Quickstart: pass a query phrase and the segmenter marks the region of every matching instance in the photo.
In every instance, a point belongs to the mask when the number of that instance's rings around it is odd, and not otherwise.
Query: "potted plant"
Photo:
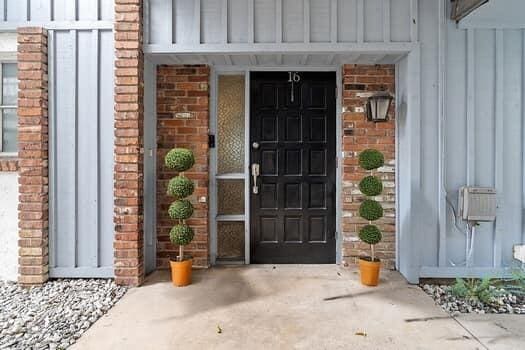
[[[359,263],[361,283],[370,286],[376,286],[379,280],[380,266],[380,260],[375,257],[375,244],[379,243],[383,237],[380,229],[371,223],[383,217],[383,209],[380,203],[373,198],[379,195],[383,192],[383,185],[381,179],[372,173],[374,170],[384,165],[384,157],[382,153],[374,149],[366,149],[359,154],[359,166],[370,173],[362,179],[359,184],[359,188],[362,194],[366,196],[359,208],[359,215],[366,220],[368,220],[368,224],[361,227],[358,234],[361,241],[370,245],[371,251],[371,256],[360,257]]]
[[[186,224],[186,220],[193,214],[193,206],[191,202],[185,198],[191,195],[194,190],[194,184],[191,180],[184,176],[184,172],[192,167],[195,162],[194,156],[191,150],[180,148],[174,148],[168,152],[165,158],[165,163],[166,167],[179,173],[176,177],[170,179],[167,189],[167,194],[175,198],[175,201],[169,206],[168,213],[170,218],[178,222],[170,231],[170,241],[179,247],[179,253],[176,259],[171,258],[170,263],[172,283],[176,286],[185,286],[191,284],[192,264],[192,257],[184,257],[184,246],[188,245],[194,238],[194,232],[192,228]]]

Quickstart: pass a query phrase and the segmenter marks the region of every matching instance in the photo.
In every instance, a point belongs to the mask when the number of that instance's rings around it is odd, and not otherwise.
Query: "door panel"
[[[251,76],[251,99],[250,162],[260,164],[260,175],[257,180],[258,194],[250,193],[251,263],[335,263],[335,180],[336,176],[335,81],[335,73],[302,72],[300,81],[293,84],[293,101],[292,96],[292,85],[288,80],[288,72],[253,72]],[[250,190],[255,184],[252,176]]]

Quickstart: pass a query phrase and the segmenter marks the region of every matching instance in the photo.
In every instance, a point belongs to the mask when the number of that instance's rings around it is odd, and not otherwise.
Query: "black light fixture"
[[[368,97],[366,108],[366,113],[368,121],[379,122],[384,122],[388,121],[388,112],[394,96],[387,92],[378,92]]]

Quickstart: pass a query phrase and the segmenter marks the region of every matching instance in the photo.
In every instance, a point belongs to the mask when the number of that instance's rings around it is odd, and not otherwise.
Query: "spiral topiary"
[[[359,164],[363,169],[367,170],[371,170],[376,169],[384,165],[384,157],[382,153],[377,150],[373,149],[366,149],[359,154]]]
[[[188,219],[192,215],[194,210],[193,206],[190,201],[189,201],[185,199],[181,199],[176,201],[171,204],[168,210],[169,215],[171,219],[178,220],[183,220]]]
[[[380,203],[374,200],[369,199],[365,199],[361,204],[359,208],[359,215],[363,218],[369,221],[374,221],[382,217],[383,215],[383,209]]]
[[[169,180],[167,188],[167,194],[177,199],[181,199],[191,195],[194,190],[194,185],[192,181],[184,176],[180,175]]]
[[[182,148],[175,148],[170,150],[165,157],[165,164],[167,168],[181,172],[185,171],[191,168],[195,164],[195,159],[192,151],[188,149]]]
[[[382,193],[383,187],[381,180],[376,176],[370,176],[372,175],[364,177],[359,184],[359,188],[362,193],[367,196],[376,196]]]
[[[382,238],[382,236],[381,232],[377,226],[373,225],[365,225],[360,229],[358,234],[360,239],[364,242],[372,245],[376,244],[380,242]]]
[[[170,231],[170,241],[174,244],[180,245],[183,246],[188,244],[192,241],[194,236],[194,232],[192,228],[190,226],[183,224],[178,224],[173,227]]]

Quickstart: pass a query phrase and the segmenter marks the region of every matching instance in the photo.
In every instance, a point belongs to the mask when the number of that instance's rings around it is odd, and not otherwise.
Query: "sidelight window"
[[[216,192],[216,259],[220,261],[245,261],[245,255],[245,76],[240,74],[223,74],[217,76],[217,104],[215,132],[216,136],[215,188]]]
[[[17,144],[18,134],[17,101],[17,67],[16,63],[4,63],[0,63],[0,83],[1,87],[0,102],[0,131],[0,152],[6,154],[16,154],[18,150]]]

